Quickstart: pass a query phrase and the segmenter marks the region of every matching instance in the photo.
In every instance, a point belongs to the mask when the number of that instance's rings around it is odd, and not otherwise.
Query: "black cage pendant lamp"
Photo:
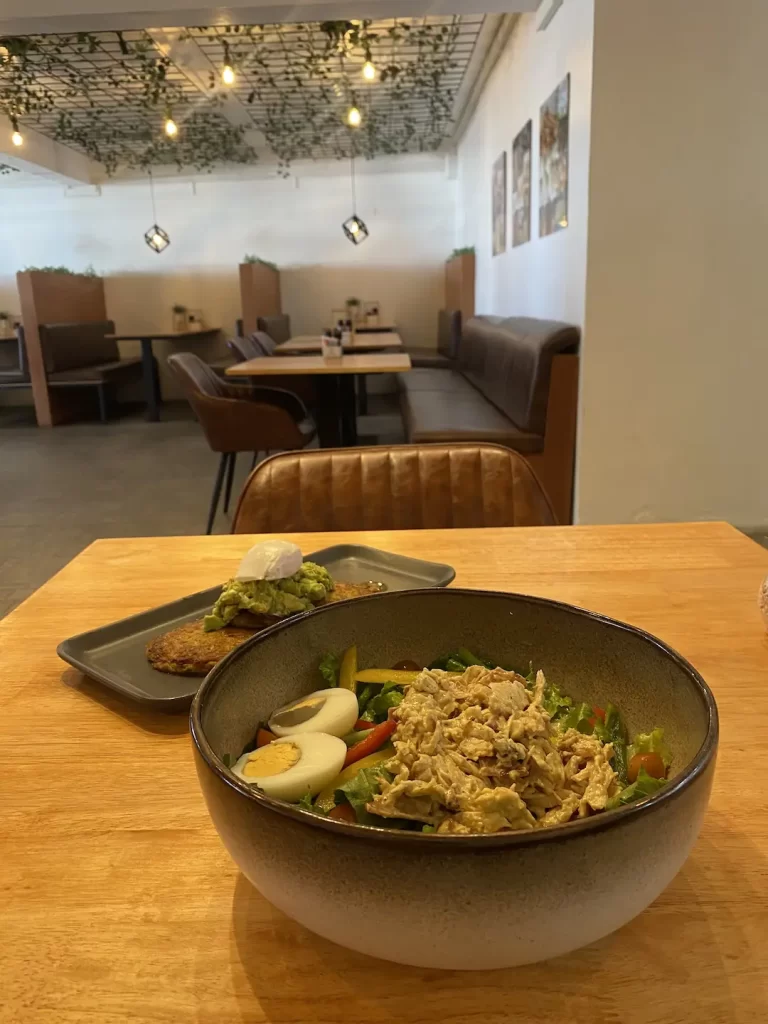
[[[158,225],[157,220],[155,204],[154,187],[152,172],[148,170],[152,203],[153,217],[154,224],[146,231],[144,236],[146,244],[155,252],[159,254],[165,250],[170,244],[170,238],[167,232]]]
[[[346,236],[353,244],[358,245],[368,237],[369,233],[367,226],[361,218],[356,213],[355,165],[355,164],[354,151],[351,156],[351,178],[353,215],[343,222],[342,227]]]

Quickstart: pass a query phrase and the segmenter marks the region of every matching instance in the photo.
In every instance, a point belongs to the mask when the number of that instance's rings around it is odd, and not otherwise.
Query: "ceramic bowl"
[[[711,790],[718,734],[717,709],[709,688],[690,664],[656,638],[630,626],[563,604],[521,595],[452,589],[387,593],[331,606],[266,630],[231,653],[206,678],[192,705],[191,722],[199,780],[215,827],[239,868],[270,902],[314,932],[344,946],[378,957],[427,968],[484,969],[524,964],[564,954],[615,931],[646,908],[676,876],[697,837]],[[223,754],[238,756],[273,709],[321,686],[316,666],[324,651],[341,651],[357,643],[361,667],[386,666],[407,658],[423,664],[461,645],[527,672],[530,661],[572,697],[603,705],[610,701],[621,709],[631,734],[661,725],[674,755],[668,786],[642,803],[549,829],[479,836],[442,836],[350,825],[320,817],[254,792],[225,769]]]

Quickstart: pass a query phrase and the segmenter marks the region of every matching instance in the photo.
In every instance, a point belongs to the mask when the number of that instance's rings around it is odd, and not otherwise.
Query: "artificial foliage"
[[[455,53],[462,28],[459,16],[403,21],[328,21],[319,23],[202,27],[178,31],[178,53],[186,46],[204,54],[211,64],[207,80],[193,82],[172,59],[175,49],[160,50],[149,32],[131,31],[0,37],[0,111],[11,118],[78,150],[104,166],[109,175],[123,168],[144,170],[165,165],[209,170],[219,164],[250,163],[258,158],[247,134],[259,132],[277,159],[281,174],[298,158],[347,157],[352,153],[368,158],[386,154],[436,150],[449,134],[455,93],[463,68]],[[344,121],[350,105],[362,110],[362,126],[351,130]],[[222,87],[220,72],[226,63],[236,71],[233,88]],[[364,82],[360,71],[365,60],[375,63],[376,81]],[[179,124],[178,136],[170,140],[162,130],[168,116]],[[232,103],[248,117],[230,117]]]

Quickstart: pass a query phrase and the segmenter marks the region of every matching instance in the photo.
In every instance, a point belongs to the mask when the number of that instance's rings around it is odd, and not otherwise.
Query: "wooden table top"
[[[384,332],[376,334],[357,334],[344,347],[346,351],[372,351],[383,348],[398,349],[403,345],[400,335],[394,332]],[[296,336],[277,346],[274,355],[282,355],[288,353],[313,353],[321,351],[322,338],[319,334],[314,336]]]
[[[513,970],[462,974],[415,969],[368,959],[314,936],[273,908],[238,874],[210,823],[195,775],[186,717],[150,712],[88,681],[56,658],[55,645],[66,637],[223,581],[255,538],[234,536],[96,541],[0,624],[0,793],[3,821],[0,830],[0,1020],[5,1024],[398,1024],[697,1024],[755,1024],[768,1019],[768,817],[762,769],[768,742],[768,638],[756,609],[756,591],[768,568],[768,552],[722,523],[303,535],[291,537],[307,551],[349,540],[454,564],[459,586],[511,589],[573,602],[629,621],[658,634],[692,660],[714,689],[721,715],[721,745],[711,805],[699,840],[683,870],[651,908],[614,935],[557,961]],[[350,906],[350,927],[363,926]]]
[[[119,341],[136,341],[151,340],[186,341],[209,338],[213,335],[217,334],[222,330],[218,327],[207,327],[199,331],[175,332],[166,332],[162,331],[156,332],[149,331],[129,334],[110,334],[105,336],[109,339]]]
[[[340,359],[326,360],[322,355],[276,356],[262,357],[238,363],[226,369],[227,376],[262,376],[292,374],[298,375],[351,374],[363,374],[404,372],[411,369],[411,358],[405,353],[386,353],[374,352],[365,354],[345,355]]]

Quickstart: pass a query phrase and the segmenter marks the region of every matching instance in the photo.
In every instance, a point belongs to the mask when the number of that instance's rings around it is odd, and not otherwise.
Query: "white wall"
[[[768,5],[762,0],[698,0],[598,0],[596,7],[586,339],[583,350],[578,479],[579,520],[593,522],[724,518],[744,527],[768,524],[768,454],[765,411],[768,382],[768,320],[766,316],[766,236],[768,209],[765,170],[768,165],[768,90],[765,83],[765,55],[768,44]]]
[[[594,0],[567,0],[545,32],[536,32],[537,15],[522,15],[486,86],[476,111],[458,147],[459,218],[456,244],[476,246],[476,311],[481,314],[526,315],[583,323],[586,268],[590,120]],[[570,125],[569,228],[545,238],[538,238],[538,142],[539,108],[569,71],[571,75]],[[533,119],[531,242],[513,249],[511,245],[511,152],[513,139],[529,118]],[[491,226],[491,167],[501,152],[507,151],[507,252],[492,257]]]
[[[208,322],[231,332],[240,313],[238,265],[245,253],[253,253],[280,265],[283,303],[295,333],[319,333],[329,321],[331,312],[353,294],[362,300],[380,300],[382,316],[397,322],[406,343],[435,344],[437,312],[444,302],[444,262],[453,247],[456,184],[447,178],[440,158],[390,159],[388,173],[376,173],[376,163],[357,169],[357,210],[370,229],[370,237],[356,248],[342,235],[341,224],[352,212],[349,175],[346,165],[319,165],[285,179],[200,177],[193,186],[185,180],[159,181],[156,186],[158,222],[170,233],[172,245],[159,256],[147,248],[142,236],[153,220],[147,182],[117,182],[104,186],[102,196],[47,185],[19,186],[12,178],[0,178],[0,308],[19,309],[14,273],[27,265],[65,265],[79,271],[91,263],[105,278],[108,314],[121,332],[171,329],[171,306],[176,303],[202,309]],[[199,349],[207,359],[227,354],[223,347]],[[163,390],[176,393],[166,374]]]

